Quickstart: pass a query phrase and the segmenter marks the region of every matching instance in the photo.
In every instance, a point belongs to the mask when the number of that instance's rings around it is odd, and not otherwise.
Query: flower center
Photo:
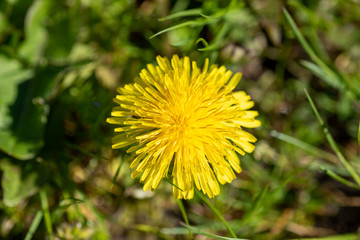
[[[189,106],[183,105],[179,106],[178,104],[178,106],[174,106],[174,111],[169,114],[169,119],[170,119],[169,123],[168,123],[171,130],[176,135],[184,140],[187,138],[189,138],[192,131],[189,130],[192,128],[192,119],[193,111]]]

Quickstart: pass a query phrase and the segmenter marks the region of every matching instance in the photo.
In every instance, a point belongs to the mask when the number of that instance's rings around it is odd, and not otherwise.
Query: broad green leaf
[[[0,150],[13,157],[22,160],[27,160],[33,158],[38,150],[43,144],[43,133],[49,111],[49,107],[46,100],[50,97],[55,85],[56,80],[56,76],[60,69],[55,68],[50,70],[41,69],[36,73],[36,77],[30,79],[34,74],[32,71],[23,69],[19,63],[14,60],[10,60],[5,57],[0,56],[0,146]]]
[[[18,0],[8,0],[6,1],[10,4],[15,4]]]
[[[58,61],[66,61],[75,43],[78,32],[79,27],[80,17],[77,10],[70,15],[70,13],[65,15],[59,15],[56,20],[48,24],[48,40],[46,48],[44,54],[47,58]],[[73,21],[69,20],[72,19]]]
[[[13,120],[10,106],[14,104],[18,94],[18,86],[28,79],[33,76],[33,72],[30,70],[26,70],[21,67],[20,63],[15,60],[11,60],[5,57],[0,56],[0,149],[10,155],[13,151],[16,140],[11,132],[11,128],[13,123]],[[26,153],[20,154],[22,158],[32,157]]]
[[[25,39],[21,45],[19,49],[19,55],[30,63],[35,65],[41,58],[46,45],[48,35],[46,29],[44,25],[46,20],[49,16],[49,12],[51,5],[51,0],[35,0],[27,12],[25,20]]]
[[[0,159],[0,169],[3,171],[1,185],[2,183],[3,195],[3,201],[6,206],[11,207],[17,206],[22,200],[36,193],[41,185],[43,185],[46,180],[47,176],[44,166],[39,163],[33,162],[21,162],[18,164],[11,163],[9,159]]]
[[[0,108],[5,105],[12,103],[15,99],[17,95],[17,85],[23,82],[33,76],[33,72],[30,70],[23,69],[19,62],[0,55]],[[0,123],[3,124],[3,119]],[[0,112],[1,114],[1,109]]]
[[[9,24],[4,13],[0,12],[0,38],[1,36],[1,35],[7,31],[9,27]]]

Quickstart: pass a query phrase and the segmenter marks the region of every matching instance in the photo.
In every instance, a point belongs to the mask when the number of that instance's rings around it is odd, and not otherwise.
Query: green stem
[[[181,199],[178,199],[177,202],[179,206],[181,213],[185,222],[187,226],[190,226],[188,219],[183,203]],[[191,239],[193,239],[193,235],[191,230],[192,229],[188,228]]]
[[[228,230],[231,235],[233,238],[237,238],[237,236],[236,235],[227,222],[220,213],[211,203],[205,196],[196,189],[195,190],[195,194],[209,207],[212,211],[223,223]]]

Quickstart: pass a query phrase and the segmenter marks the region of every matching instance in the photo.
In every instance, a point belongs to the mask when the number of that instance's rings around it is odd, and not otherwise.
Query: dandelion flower
[[[133,170],[132,179],[141,174],[140,182],[144,183],[144,191],[156,189],[163,177],[171,177],[174,184],[173,190],[175,199],[192,199],[194,194],[194,186],[212,198],[220,193],[219,183],[223,184],[229,183],[236,178],[234,171],[238,173],[242,171],[237,153],[241,155],[252,152],[254,148],[255,137],[242,128],[255,128],[261,125],[260,121],[255,119],[257,112],[248,110],[255,105],[244,91],[233,92],[241,77],[240,73],[233,74],[223,66],[212,65],[209,69],[209,59],[205,61],[204,67],[200,70],[195,61],[191,62],[188,57],[180,58],[175,54],[170,61],[165,57],[157,57],[158,67],[148,63],[147,69],[143,69],[134,84],[129,84],[117,89],[119,93],[114,100],[120,106],[114,107],[110,117],[106,122],[120,126],[114,129],[117,134],[113,139],[112,149],[128,147],[127,152],[134,153],[134,158],[130,166]]]

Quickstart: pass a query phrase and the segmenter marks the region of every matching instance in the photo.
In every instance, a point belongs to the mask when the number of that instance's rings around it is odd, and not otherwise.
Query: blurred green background
[[[173,198],[171,185],[164,180],[155,192],[144,192],[137,179],[130,179],[129,157],[124,150],[116,151],[111,150],[112,127],[104,122],[110,113],[116,88],[132,81],[147,63],[155,63],[155,56],[186,55],[201,64],[207,56],[212,63],[223,65],[235,72],[243,72],[243,78],[238,87],[252,96],[263,125],[251,132],[259,139],[254,153],[241,158],[243,171],[233,183],[222,187],[221,195],[211,201],[240,238],[263,239],[315,238],[324,239],[360,239],[360,200],[359,187],[334,152],[304,93],[307,89],[344,157],[356,174],[360,172],[358,133],[360,105],[360,1],[356,0],[251,0],[206,0],[67,0],[63,1],[41,0],[0,0],[0,11],[0,239],[191,239],[189,232],[182,224],[184,220],[177,204]],[[200,198],[196,197],[184,204],[196,240],[211,239],[229,235],[224,225]]]

